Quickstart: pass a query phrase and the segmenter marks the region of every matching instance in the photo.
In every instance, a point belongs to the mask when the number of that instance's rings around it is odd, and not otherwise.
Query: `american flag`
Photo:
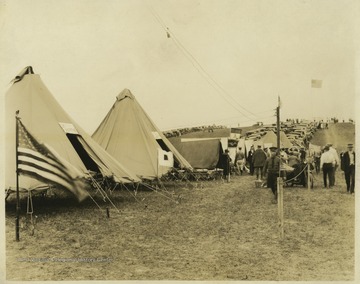
[[[87,197],[86,185],[83,179],[77,177],[77,172],[64,162],[55,151],[48,146],[37,141],[33,135],[28,131],[22,123],[19,118],[17,118],[18,140],[17,150],[18,160],[18,173],[29,176],[46,183],[69,190],[81,201]]]
[[[311,87],[314,88],[321,88],[322,86],[322,80],[318,80],[312,79],[311,82]]]

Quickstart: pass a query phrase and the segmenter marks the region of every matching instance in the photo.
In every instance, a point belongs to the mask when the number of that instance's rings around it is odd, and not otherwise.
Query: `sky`
[[[231,126],[246,126],[257,122],[276,123],[275,111],[280,97],[281,103],[280,119],[293,118],[303,118],[307,119],[335,117],[346,120],[355,118],[355,95],[358,91],[356,81],[356,55],[358,43],[356,35],[356,22],[359,15],[359,6],[357,0],[263,0],[90,0],[85,1],[21,0],[0,0],[0,77],[1,107],[5,108],[3,100],[12,79],[26,66],[31,65],[63,108],[83,129],[92,134],[115,102],[116,96],[125,88],[129,89],[158,127],[162,130],[211,124]],[[311,88],[311,79],[322,80],[322,88]]]

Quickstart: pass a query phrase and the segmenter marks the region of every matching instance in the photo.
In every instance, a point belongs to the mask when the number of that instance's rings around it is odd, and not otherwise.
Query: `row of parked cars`
[[[220,125],[208,125],[206,126],[201,126],[182,128],[165,131],[162,133],[164,134],[166,138],[174,137],[178,137],[185,134],[195,132],[205,131],[206,132],[214,132],[214,129],[221,129],[226,128],[226,126]]]
[[[312,121],[302,121],[297,123],[292,121],[287,121],[280,124],[280,131],[283,131],[287,137],[291,142],[295,146],[304,147],[307,143],[313,136],[317,129],[318,122]],[[245,133],[245,139],[250,139],[256,141],[260,139],[269,131],[277,132],[277,127],[275,123],[270,125],[263,125],[255,129],[250,130]]]

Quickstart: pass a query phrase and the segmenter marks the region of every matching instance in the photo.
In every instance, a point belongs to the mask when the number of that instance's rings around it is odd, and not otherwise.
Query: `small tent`
[[[293,145],[286,135],[284,131],[280,131],[280,138],[281,144],[281,148],[291,148]]]
[[[277,135],[272,131],[267,131],[265,135],[260,139],[253,143],[256,149],[257,145],[261,145],[263,148],[276,147],[277,147]],[[283,148],[288,148],[292,147],[292,144],[283,131],[280,131],[280,147]]]
[[[149,179],[154,179],[160,177],[174,167],[191,169],[191,165],[188,162],[176,149],[156,126],[137,101],[133,94],[128,89],[124,89],[116,98],[115,102],[92,136],[94,140],[106,150],[110,154],[118,160],[126,164],[128,168],[142,178]]]
[[[264,148],[267,148],[275,146],[276,148],[277,144],[277,138],[276,134],[272,131],[267,131],[265,135],[260,139],[254,142],[254,145],[256,149],[258,145],[260,145]]]
[[[5,122],[6,126],[5,141],[6,158],[5,175],[5,185],[6,189],[16,189],[16,142],[15,113],[19,110],[19,116],[23,122],[35,137],[53,148],[59,155],[82,173],[85,177],[90,173],[97,173],[104,177],[113,178],[115,182],[122,183],[129,183],[140,182],[140,179],[133,173],[113,158],[84,131],[62,108],[42,81],[38,74],[34,74],[31,67],[26,67],[13,81],[12,85],[9,89],[5,96]],[[36,179],[20,175],[19,182],[20,189],[32,190],[42,188],[46,188],[49,186]]]

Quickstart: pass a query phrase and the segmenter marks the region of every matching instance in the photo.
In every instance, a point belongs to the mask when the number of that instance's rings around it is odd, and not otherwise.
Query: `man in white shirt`
[[[333,146],[332,143],[328,143],[327,145],[329,148],[329,152],[333,155],[335,160],[335,164],[330,174],[330,187],[334,186],[335,184],[335,173],[337,169],[340,164],[340,161],[339,156],[336,149],[331,146]]]
[[[331,174],[335,165],[335,159],[333,153],[330,152],[328,146],[326,146],[324,147],[324,151],[322,154],[320,158],[320,170],[321,168],[323,172],[323,176],[324,186],[326,189],[328,186],[327,182],[327,178],[329,178],[329,187],[331,187]]]

